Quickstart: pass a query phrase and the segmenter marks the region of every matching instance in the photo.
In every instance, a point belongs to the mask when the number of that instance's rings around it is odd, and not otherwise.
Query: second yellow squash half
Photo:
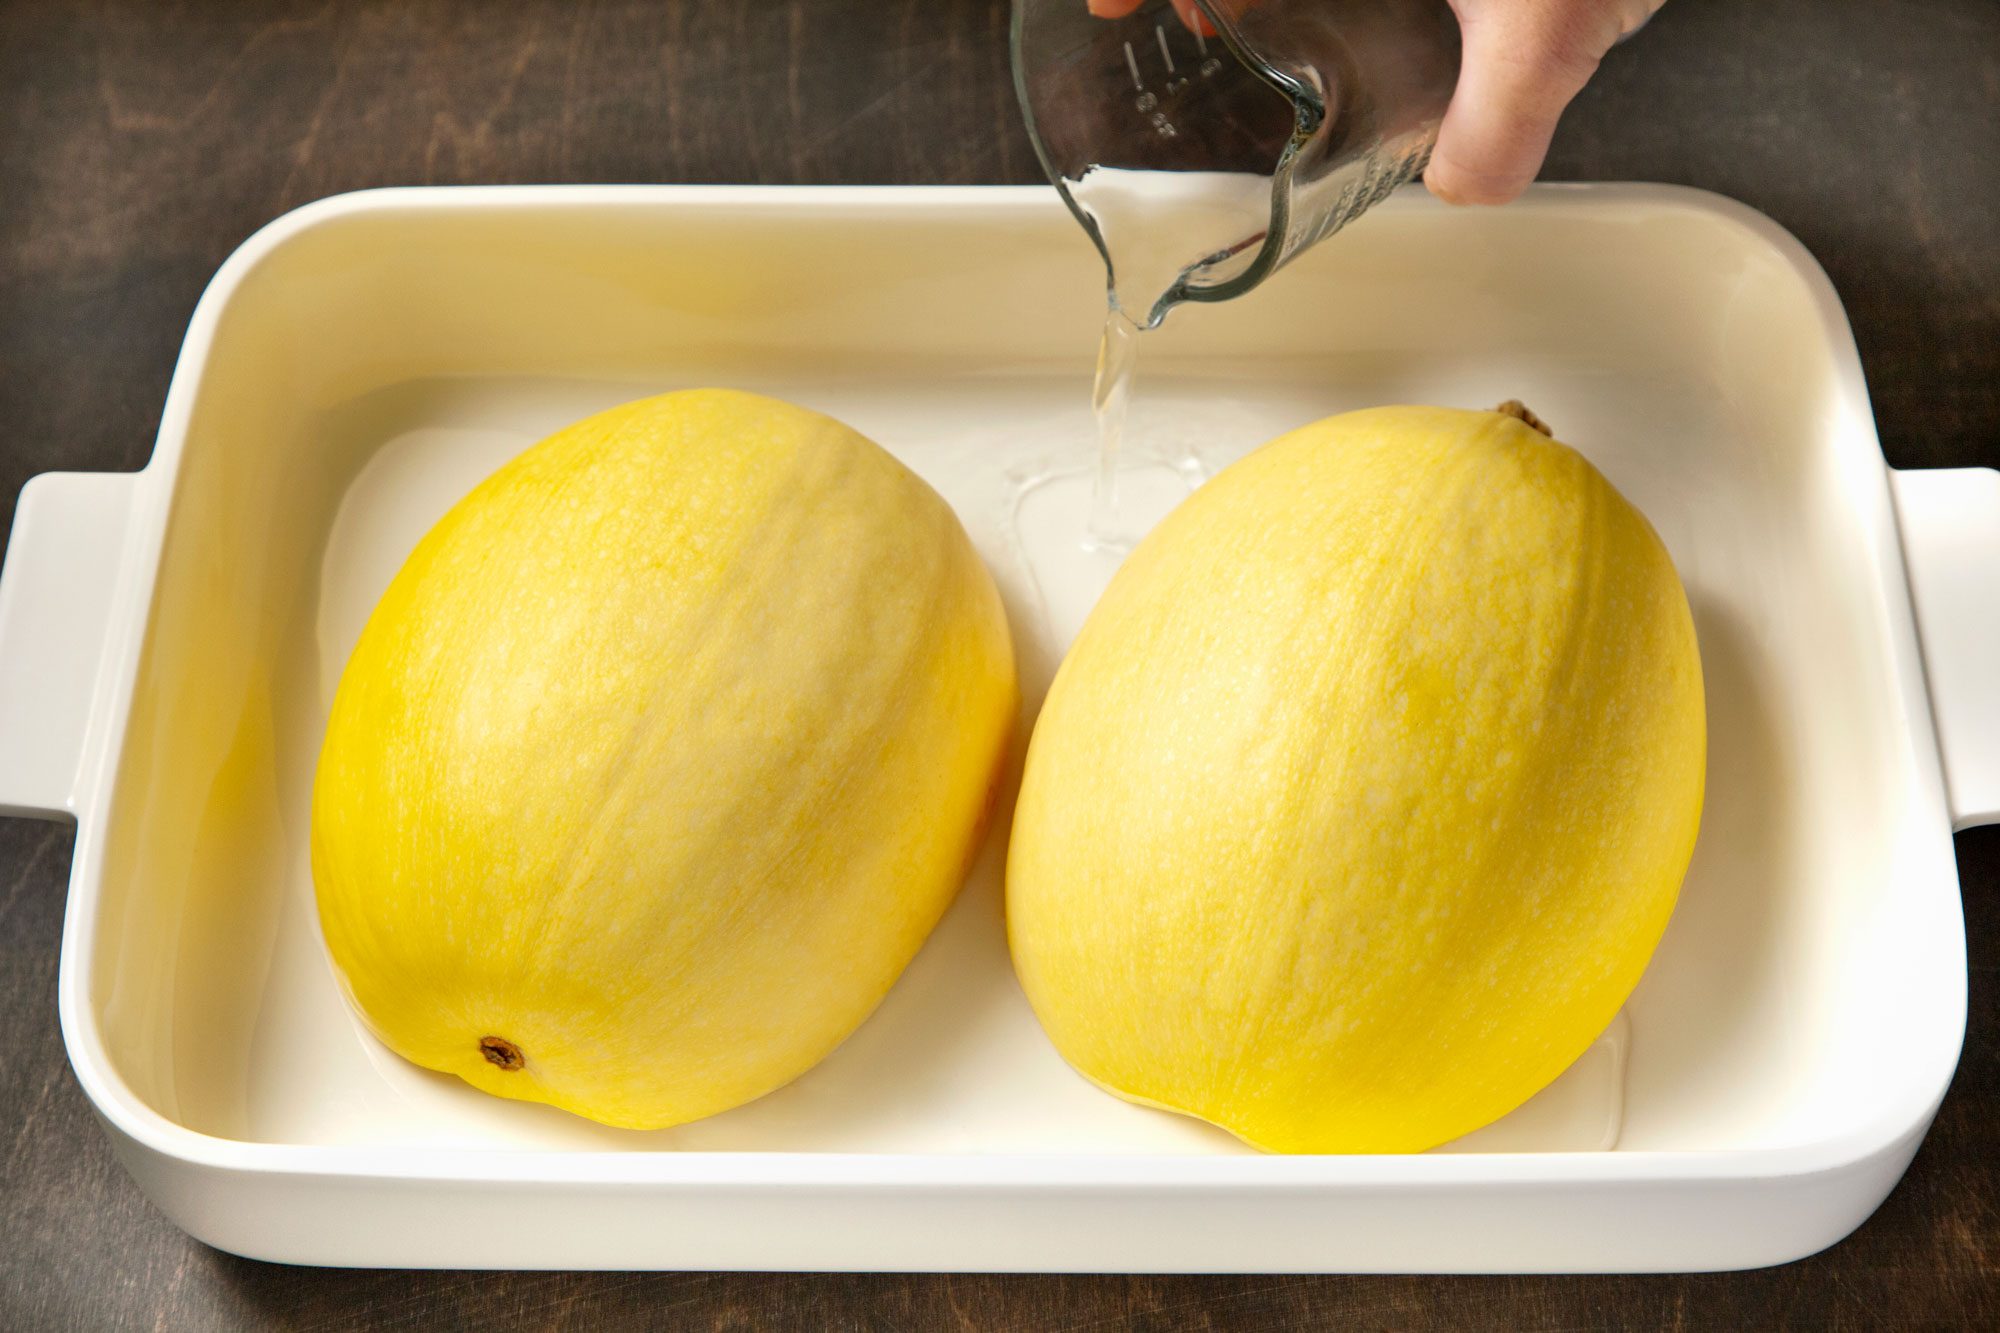
[[[1274,441],[1205,485],[1141,544],[1115,578],[1060,670],[1035,729],[1014,824],[1007,885],[1008,930],[1019,977],[1061,1054],[1090,1079],[1125,1098],[1202,1117],[1267,1150],[1380,1153],[1427,1149],[1497,1119],[1558,1076],[1611,1020],[1639,978],[1668,920],[1697,835],[1706,758],[1702,680],[1690,608],[1665,548],[1642,516],[1582,457],[1508,414],[1391,407],[1331,418]]]

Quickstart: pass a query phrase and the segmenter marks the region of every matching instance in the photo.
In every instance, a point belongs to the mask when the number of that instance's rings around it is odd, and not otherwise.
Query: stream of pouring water
[[[1100,340],[1093,385],[1093,409],[1099,440],[1091,503],[1083,541],[1087,549],[1115,550],[1128,545],[1135,535],[1126,532],[1121,524],[1118,501],[1118,469],[1135,376],[1141,330],[1114,307],[1108,312]]]
[[[1141,335],[1164,317],[1159,302],[1193,270],[1248,249],[1262,239],[1270,217],[1270,180],[1251,172],[1153,171],[1093,166],[1070,186],[1073,198],[1094,223],[1110,269],[1107,316],[1100,341],[1093,388],[1093,408],[1099,439],[1091,506],[1082,542],[1092,550],[1123,551],[1143,535],[1144,516],[1123,513],[1119,501],[1119,471],[1131,461],[1127,427]],[[1176,457],[1155,440],[1151,452],[1195,482],[1201,471],[1192,456],[1193,441],[1183,441]]]

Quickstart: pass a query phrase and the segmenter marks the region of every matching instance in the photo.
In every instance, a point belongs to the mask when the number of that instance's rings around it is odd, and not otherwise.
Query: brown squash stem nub
[[[1553,438],[1552,428],[1518,400],[1511,399],[1504,402],[1494,409],[1497,413],[1515,418],[1547,437]]]
[[[480,1052],[487,1061],[505,1071],[518,1071],[526,1065],[525,1056],[518,1047],[506,1039],[494,1036],[485,1036],[479,1042]]]

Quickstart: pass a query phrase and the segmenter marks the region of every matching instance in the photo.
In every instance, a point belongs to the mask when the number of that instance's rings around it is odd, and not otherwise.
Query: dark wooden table
[[[231,249],[263,221],[317,196],[380,184],[560,181],[1021,183],[1038,178],[1008,84],[1004,0],[0,0],[0,531],[26,478],[44,469],[135,469],[147,457],[180,336],[203,284]],[[55,1012],[56,953],[72,835],[60,826],[0,820],[0,1130],[7,1137],[0,1217],[0,1328],[23,1329],[397,1326],[1098,1327],[1954,1325],[2000,1326],[2000,993],[2000,828],[1959,836],[1971,965],[1970,1029],[1956,1081],[1910,1175],[1873,1220],[1828,1254],[1772,1271],[1683,1277],[1519,1278],[1029,1277],[329,1273],[264,1265],[206,1250],[154,1213],[116,1166],[64,1061]],[[1548,176],[1680,181],[1743,198],[1798,234],[1829,269],[1854,321],[1889,461],[1900,466],[2000,465],[2000,4],[1993,0],[1675,0],[1640,39],[1615,52],[1558,135]]]

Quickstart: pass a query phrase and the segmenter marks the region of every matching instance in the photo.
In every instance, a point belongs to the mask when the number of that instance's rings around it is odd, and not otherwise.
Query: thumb
[[[1531,0],[1481,5],[1472,0],[1453,0],[1463,29],[1463,56],[1457,84],[1424,180],[1433,193],[1450,203],[1505,203],[1520,194],[1539,172],[1560,114],[1591,76],[1623,28],[1617,6],[1567,0]]]

